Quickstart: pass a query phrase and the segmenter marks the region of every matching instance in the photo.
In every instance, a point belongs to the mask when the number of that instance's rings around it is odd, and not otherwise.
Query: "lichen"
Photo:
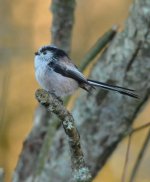
[[[74,181],[81,182],[90,182],[91,180],[90,181],[91,177],[91,174],[90,176],[89,169],[87,167],[83,167],[78,170],[75,170],[73,176],[74,174]]]

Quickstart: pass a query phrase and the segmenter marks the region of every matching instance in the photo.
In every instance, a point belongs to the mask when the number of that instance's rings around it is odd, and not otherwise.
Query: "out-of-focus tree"
[[[149,95],[150,79],[149,75],[150,69],[149,53],[150,43],[149,39],[150,9],[150,2],[147,0],[137,0],[134,1],[124,28],[121,32],[119,32],[102,54],[93,67],[91,72],[90,77],[94,79],[127,87],[136,89],[140,96],[140,100],[135,100],[112,93],[105,92],[101,90],[96,90],[91,97],[85,93],[83,93],[78,97],[72,110],[73,115],[76,121],[77,127],[81,137],[81,142],[85,156],[86,163],[87,163],[91,170],[93,178],[104,165],[119,143],[131,130],[133,121],[141,109],[148,100]],[[72,178],[71,174],[69,152],[68,145],[66,141],[66,137],[62,128],[58,127],[56,119],[40,105],[36,112],[34,127],[24,144],[22,153],[15,172],[13,181],[31,181],[35,179],[38,181],[49,181],[50,178],[53,181],[70,181]],[[68,52],[71,50],[72,29],[74,21],[75,0],[68,1],[52,0],[52,8],[54,16],[52,30],[53,43],[64,49]]]

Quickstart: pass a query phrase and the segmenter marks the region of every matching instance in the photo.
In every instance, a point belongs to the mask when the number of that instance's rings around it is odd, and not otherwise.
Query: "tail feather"
[[[134,93],[133,93],[135,90],[122,87],[118,86],[113,86],[115,85],[108,84],[101,82],[88,79],[88,83],[91,85],[103,88],[103,89],[115,91],[121,94],[129,96],[135,98],[139,98],[138,95],[137,95]]]

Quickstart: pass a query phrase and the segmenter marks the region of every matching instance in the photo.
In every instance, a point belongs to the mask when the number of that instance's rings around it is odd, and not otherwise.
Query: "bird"
[[[49,92],[55,93],[56,96],[60,97],[64,97],[73,94],[73,92],[79,88],[81,88],[89,92],[97,87],[99,87],[106,90],[114,91],[123,95],[125,95],[134,98],[138,98],[138,95],[134,94],[135,90],[126,88],[119,86],[109,84],[94,80],[89,79],[84,76],[83,74],[73,62],[65,51],[59,48],[54,45],[47,45],[39,48],[37,52],[35,52],[34,64],[35,70],[35,76],[37,81],[42,88]]]

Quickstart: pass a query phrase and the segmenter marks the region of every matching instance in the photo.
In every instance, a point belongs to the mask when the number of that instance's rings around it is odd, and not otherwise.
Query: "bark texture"
[[[48,126],[51,124],[48,122],[51,122],[50,117],[51,119],[51,113],[47,111],[44,107],[40,105],[37,109],[35,113],[35,118],[33,128],[32,130],[28,136],[25,140],[23,144],[22,152],[21,152],[19,160],[18,158],[18,163],[16,167],[15,171],[13,175],[13,182],[28,181],[32,181],[34,176],[36,172],[36,167],[38,163],[38,159],[43,143],[44,140],[48,131]]]
[[[72,30],[74,22],[74,14],[75,4],[75,0],[52,0],[52,4],[51,8],[53,15],[52,30],[52,43],[56,45],[64,50],[68,53],[70,52],[71,44]]]
[[[77,100],[73,111],[73,115],[77,123],[76,122],[81,138],[81,144],[86,157],[86,161],[92,170],[93,178],[103,166],[118,144],[130,128],[137,114],[142,106],[147,102],[150,92],[150,61],[149,57],[150,55],[149,51],[150,47],[150,0],[135,0],[130,10],[130,14],[123,31],[118,34],[108,49],[99,60],[93,69],[90,78],[119,85],[130,88],[134,88],[138,92],[140,99],[138,100],[123,96],[113,92],[108,92],[98,89],[89,97],[83,90],[81,95]],[[71,176],[70,161],[68,160],[69,150],[63,130],[59,129],[54,138],[49,154],[51,157],[46,166],[42,176],[49,175],[53,181],[71,181]]]
[[[130,88],[134,88],[138,92],[140,99],[138,100],[123,96],[113,92],[108,92],[98,89],[91,95],[87,95],[83,90],[80,96],[76,101],[73,113],[80,136],[81,144],[84,154],[86,158],[86,162],[92,171],[93,178],[103,166],[118,144],[130,129],[135,117],[147,101],[150,94],[150,49],[150,0],[135,0],[130,10],[130,14],[123,31],[117,34],[111,45],[104,53],[93,68],[90,78],[101,81],[108,82],[118,85]],[[62,181],[60,182],[72,181],[71,174],[69,148],[65,134],[61,127],[55,134],[52,143],[45,165],[44,165],[39,177],[40,181],[50,182],[49,181],[57,182]],[[32,137],[30,141],[32,145],[28,145],[26,150],[24,147],[23,155],[21,155],[14,177],[14,181],[32,181],[30,171],[34,170],[34,166],[36,165],[36,158],[34,158],[39,152],[39,145],[35,151],[29,150],[30,146],[34,147],[36,146]],[[34,136],[39,137],[38,131],[47,130],[46,125],[41,122],[44,118],[40,119],[37,113],[37,118],[40,124],[33,126]],[[32,151],[34,153],[33,157],[29,157]]]
[[[14,173],[13,178],[13,182],[28,181],[28,182],[33,181],[33,178],[35,181],[39,180],[35,177],[40,175],[46,160],[49,160],[49,155],[47,154],[48,150],[47,148],[51,145],[51,141],[47,140],[47,134],[48,136],[51,132],[51,138],[53,138],[53,136],[57,128],[56,118],[49,113],[45,108],[46,107],[38,106],[35,113],[34,124],[32,130],[26,139],[23,145],[23,148]],[[70,52],[71,38],[71,34],[74,21],[75,0],[53,0],[52,3],[53,20],[52,27],[52,43],[63,49],[67,52],[69,53]],[[44,177],[44,181],[49,181],[49,175],[45,176]],[[43,150],[45,150],[45,159],[41,156],[41,152],[43,156]],[[41,157],[43,158],[43,164],[39,164],[39,160],[41,160]],[[40,176],[39,179],[40,181]]]
[[[72,166],[72,171],[73,175],[72,179],[76,182],[90,182],[91,180],[91,175],[89,170],[85,163],[84,157],[80,143],[80,138],[79,134],[75,125],[74,119],[71,114],[63,105],[62,101],[57,97],[53,94],[51,94],[48,92],[42,89],[38,89],[35,94],[36,96],[36,98],[39,102],[41,104],[49,111],[53,113],[59,118],[61,122],[65,132],[68,138],[69,145],[71,158]]]

